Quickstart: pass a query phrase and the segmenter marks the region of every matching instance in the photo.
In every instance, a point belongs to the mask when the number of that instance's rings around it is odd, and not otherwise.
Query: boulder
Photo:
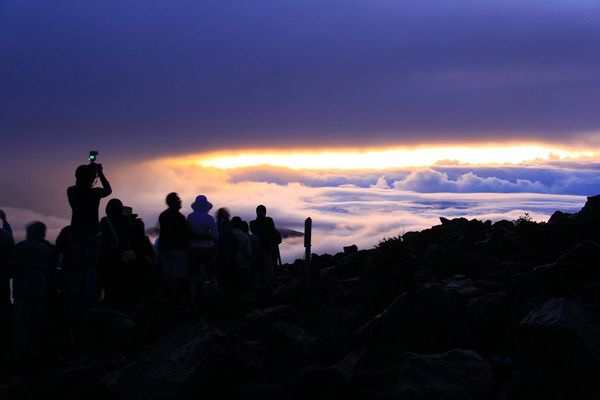
[[[447,290],[439,286],[432,285],[427,287],[404,293],[393,301],[386,309],[358,330],[357,335],[367,342],[371,348],[378,349],[383,357],[391,356],[395,353],[410,351],[422,353],[435,353],[458,347],[463,347],[469,339],[468,319],[459,294],[452,290]]]
[[[92,351],[106,351],[125,348],[132,344],[135,333],[136,324],[128,315],[112,309],[106,308],[93,308],[87,318],[83,323],[76,326],[74,334],[76,341],[76,346],[83,350]]]
[[[600,280],[600,244],[592,240],[586,239],[580,242],[567,252],[560,257],[557,263],[564,271],[564,276],[568,283],[573,286],[578,286],[584,283],[595,280]]]
[[[559,400],[582,399],[598,399],[600,394],[600,388],[594,382],[598,376],[588,377],[589,382],[586,382],[579,377],[566,378],[562,376],[549,376],[542,371],[531,369],[517,370],[508,377],[502,388],[497,400],[520,400],[543,399]]]
[[[367,398],[381,382],[379,371],[374,370],[372,365],[369,365],[369,353],[363,348],[357,348],[334,365],[328,366],[310,366],[278,385],[278,395],[273,398],[282,399],[332,398]]]
[[[513,280],[511,290],[513,293],[517,293],[529,296],[536,296],[545,299],[552,297],[560,297],[568,295],[569,291],[567,286],[567,282],[564,279],[564,269],[560,267],[555,263],[552,263],[538,266],[528,271],[516,275]]]
[[[466,298],[472,298],[483,294],[484,290],[480,287],[471,279],[463,275],[456,275],[452,277],[444,280],[443,279],[442,283],[447,290],[454,290],[462,296]]]
[[[492,398],[494,383],[494,376],[491,368],[485,360],[475,352],[468,350],[451,350],[444,353],[427,355],[408,353],[401,357],[395,369],[395,382],[389,396],[382,397],[391,398],[417,400],[483,400]]]
[[[503,292],[493,292],[470,300],[466,308],[470,319],[471,328],[474,336],[478,344],[478,348],[482,348],[488,351],[502,349],[506,343],[507,330],[510,325],[511,320],[510,315],[510,299],[507,293]]]
[[[591,196],[587,197],[587,200],[584,206],[579,213],[580,215],[588,217],[600,217],[600,195]]]
[[[137,361],[104,377],[101,383],[112,395],[122,399],[159,400],[188,398],[191,393],[203,393],[205,398],[213,398],[216,393],[226,394],[234,392],[239,374],[239,369],[232,356],[227,336],[219,330],[211,327],[204,321],[194,321],[175,331],[164,336],[149,349],[141,354]]]
[[[543,372],[549,381],[558,379],[576,386],[588,387],[595,384],[600,373],[600,312],[598,308],[563,298],[552,298],[534,309],[523,319],[519,325],[516,338],[516,353],[523,366]]]
[[[344,254],[347,255],[353,254],[358,252],[358,248],[356,244],[349,246],[344,246],[343,249]]]
[[[276,322],[271,325],[270,329],[261,340],[261,345],[263,346],[265,359],[270,360],[278,364],[283,363],[287,365],[298,363],[307,363],[314,359],[316,355],[315,350],[319,339],[302,328],[297,325],[283,322]]]

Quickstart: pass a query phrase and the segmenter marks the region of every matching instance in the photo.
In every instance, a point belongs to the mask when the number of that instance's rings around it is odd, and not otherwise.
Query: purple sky
[[[596,1],[375,1],[323,0],[205,1],[5,1],[0,2],[0,125],[4,145],[16,150],[6,157],[18,157],[43,149],[63,158],[95,146],[105,153],[131,157],[219,148],[277,146],[369,145],[482,140],[535,140],[570,143],[600,130],[600,4]]]

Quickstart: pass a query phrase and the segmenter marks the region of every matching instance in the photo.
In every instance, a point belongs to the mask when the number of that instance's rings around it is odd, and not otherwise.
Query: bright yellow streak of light
[[[209,154],[186,157],[177,162],[190,163],[203,167],[222,169],[231,169],[262,166],[278,167],[299,170],[379,170],[410,167],[423,167],[443,163],[458,163],[468,165],[524,164],[533,162],[589,158],[596,157],[595,153],[587,151],[561,149],[538,145],[511,145],[507,146],[459,146],[403,148],[362,151],[340,150],[312,151],[304,150],[295,152],[283,151],[253,151],[225,154]]]

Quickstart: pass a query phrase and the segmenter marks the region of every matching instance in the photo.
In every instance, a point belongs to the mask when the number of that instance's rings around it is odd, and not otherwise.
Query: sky
[[[152,225],[168,191],[180,191],[190,204],[196,194],[202,194],[250,219],[257,202],[265,202],[276,221],[297,228],[307,215],[320,222],[321,249],[330,251],[354,241],[370,247],[382,237],[432,225],[444,214],[510,219],[526,211],[543,221],[554,209],[575,210],[585,202],[585,196],[599,193],[600,115],[600,2],[596,1],[455,1],[327,0],[104,1],[100,2],[0,0],[0,207],[9,210],[20,232],[32,218],[50,222],[52,233],[69,218],[64,189],[73,182],[74,167],[85,162],[88,150],[97,150],[118,196],[128,202]],[[369,230],[364,224],[365,215],[372,219]]]

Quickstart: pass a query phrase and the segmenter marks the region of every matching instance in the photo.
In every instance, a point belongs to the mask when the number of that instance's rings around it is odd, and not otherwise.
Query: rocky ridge
[[[89,398],[114,399],[174,399],[240,397],[251,399],[355,398],[384,399],[557,399],[600,398],[600,262],[600,196],[590,197],[582,210],[576,214],[554,213],[547,223],[534,223],[527,218],[497,222],[440,218],[440,226],[384,240],[372,250],[359,250],[350,246],[337,255],[313,255],[310,288],[304,281],[304,261],[298,260],[279,271],[272,288],[252,291],[239,296],[215,287],[204,292],[202,315],[175,322],[166,310],[154,305],[131,316],[137,325],[118,324],[134,331],[129,336],[120,332],[114,347],[104,341],[102,349],[90,349],[87,357],[52,370],[54,383],[7,381],[0,384],[2,398],[23,398],[37,384],[65,399],[84,394]],[[74,385],[70,382],[80,376],[86,384]],[[131,336],[129,345],[121,343]]]

